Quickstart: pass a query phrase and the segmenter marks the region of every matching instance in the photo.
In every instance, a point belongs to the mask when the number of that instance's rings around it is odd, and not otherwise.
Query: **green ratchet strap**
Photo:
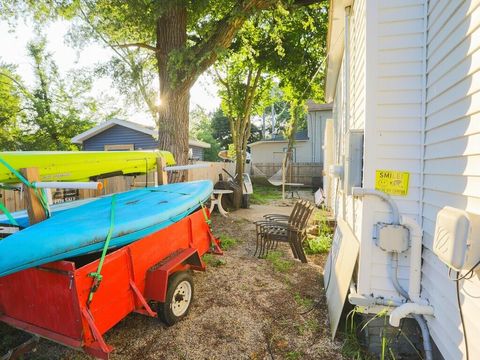
[[[47,216],[48,218],[50,215],[49,207],[48,205],[48,201],[44,189],[38,189],[35,185],[35,183],[32,183],[27,180],[22,174],[15,169],[2,158],[0,156],[0,163],[3,165],[11,172],[26,186],[33,189]]]
[[[12,225],[16,226],[20,226],[19,225],[15,219],[13,217],[8,209],[1,203],[0,204],[0,211],[4,213]]]
[[[115,213],[116,195],[112,195],[111,199],[110,220],[110,225],[108,233],[105,242],[98,266],[96,272],[89,273],[88,276],[93,278],[93,282],[90,291],[87,302],[87,306],[89,306],[93,298],[94,293],[97,291],[103,278],[101,272],[104,262],[109,245],[113,233],[114,227]]]
[[[207,215],[206,210],[204,203],[199,200],[200,201],[198,201],[201,207],[205,220],[205,221],[210,227],[211,223],[211,219],[209,219]]]

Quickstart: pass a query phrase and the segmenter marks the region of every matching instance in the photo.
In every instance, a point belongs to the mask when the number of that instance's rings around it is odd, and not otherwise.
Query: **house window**
[[[134,144],[116,144],[114,145],[104,145],[104,150],[107,151],[129,151],[134,150]]]

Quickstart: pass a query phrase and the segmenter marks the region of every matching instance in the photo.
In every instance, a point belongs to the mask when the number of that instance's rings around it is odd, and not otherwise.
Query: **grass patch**
[[[277,187],[261,185],[255,185],[253,194],[250,195],[250,203],[259,205],[266,204],[272,201],[281,199],[282,195],[281,191]]]
[[[283,256],[282,252],[278,251],[272,251],[267,254],[266,259],[271,262],[275,270],[279,272],[284,273],[288,272],[293,266],[293,262],[289,260],[284,259]]]
[[[302,307],[306,309],[310,308],[313,306],[314,302],[313,300],[309,298],[303,297],[297,292],[294,295],[294,299],[297,304]]]
[[[308,332],[312,333],[316,333],[319,329],[320,325],[316,319],[308,319],[301,324],[299,324],[295,325],[299,335],[302,336],[306,334]]]
[[[226,262],[224,259],[217,255],[214,255],[207,253],[203,255],[202,259],[205,263],[208,266],[217,267],[222,266],[226,264]]]
[[[289,360],[296,360],[301,359],[302,355],[303,354],[297,351],[291,351],[286,354],[286,359]]]
[[[238,240],[237,239],[230,236],[229,235],[221,234],[219,237],[222,250],[228,251],[231,248],[238,244]]]

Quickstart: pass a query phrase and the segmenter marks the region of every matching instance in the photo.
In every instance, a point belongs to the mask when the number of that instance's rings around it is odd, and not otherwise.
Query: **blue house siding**
[[[134,150],[150,150],[158,148],[158,142],[151,136],[142,132],[119,125],[115,125],[87,139],[83,143],[83,150],[88,151],[105,151],[105,145],[125,145],[134,144]],[[194,159],[203,160],[204,156],[204,149],[196,146],[191,146]]]
[[[107,145],[114,145],[133,144],[136,151],[141,149],[145,150],[156,149],[158,145],[157,141],[152,136],[123,126],[116,125],[88,139],[83,142],[83,150],[88,151],[103,151],[106,144]]]

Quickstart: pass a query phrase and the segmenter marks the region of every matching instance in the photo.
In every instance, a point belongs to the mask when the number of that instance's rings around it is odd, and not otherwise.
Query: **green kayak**
[[[83,151],[61,152],[37,151],[29,152],[0,152],[0,183],[7,184],[19,183],[18,178],[3,164],[6,163],[17,171],[23,168],[34,167],[39,168],[40,181],[86,181],[107,176],[140,174],[155,169],[157,157],[163,157],[166,161],[167,165],[174,165],[175,161],[173,155],[167,151]]]

